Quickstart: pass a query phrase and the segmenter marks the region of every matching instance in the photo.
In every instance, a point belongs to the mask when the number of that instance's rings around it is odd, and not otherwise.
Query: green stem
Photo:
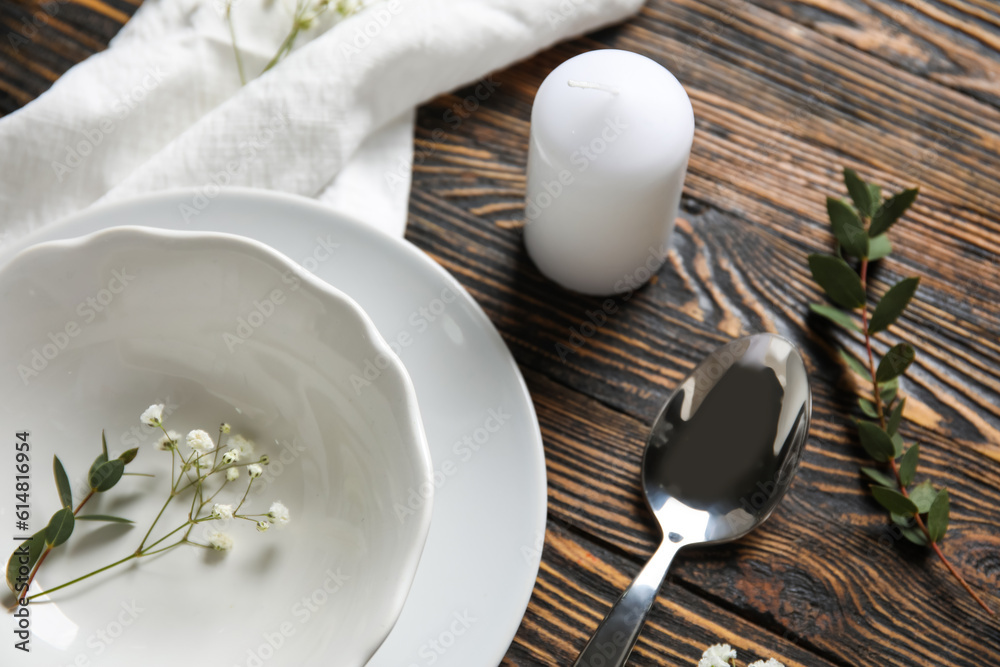
[[[243,497],[238,505],[234,511],[234,514],[238,513],[245,501],[253,484],[254,478],[251,478]]]
[[[228,0],[226,8],[226,19],[231,37],[234,54],[241,83],[241,85],[246,85],[247,81],[241,54],[238,47],[234,24],[231,16],[232,4],[232,0]]]
[[[261,73],[267,72],[275,66],[286,53],[290,51],[295,41],[300,30],[298,17],[296,17],[295,24],[293,28],[286,37],[279,49],[274,56],[263,69]]]
[[[130,560],[137,558],[140,554],[134,553],[126,557],[109,565],[100,568],[82,576],[60,585],[42,592],[36,594],[27,598],[29,602],[40,595],[46,595],[50,594],[103,572],[122,564]]]
[[[217,495],[225,488],[229,481],[230,480],[226,479],[215,493],[211,495],[205,504],[212,502]]]
[[[157,554],[168,550],[176,547],[185,542],[185,540],[181,539],[174,543],[165,547],[159,549],[153,550],[148,550],[142,553],[141,556],[149,556]]]
[[[172,489],[171,493],[161,508],[155,519],[150,526],[137,549],[137,553],[142,551],[146,541],[150,536],[154,528],[162,516],[164,512],[175,496],[173,489]]]
[[[146,550],[150,549],[158,545],[174,534],[183,529],[191,524],[190,521],[182,524],[176,528],[149,545]]]

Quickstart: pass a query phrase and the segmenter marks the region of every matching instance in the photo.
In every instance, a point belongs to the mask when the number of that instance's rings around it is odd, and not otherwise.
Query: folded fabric
[[[66,72],[45,94],[0,122],[0,244],[95,204],[180,186],[198,188],[190,207],[182,207],[178,215],[195,217],[220,188],[235,185],[278,190],[317,198],[334,208],[399,235],[405,230],[415,105],[476,80],[556,42],[622,19],[639,9],[642,0],[385,0],[365,7],[338,23],[330,10],[297,40],[295,49],[274,68],[241,85],[226,15],[226,0],[147,0],[108,48]],[[233,0],[231,14],[245,70],[251,78],[262,71],[291,27],[294,0]]]

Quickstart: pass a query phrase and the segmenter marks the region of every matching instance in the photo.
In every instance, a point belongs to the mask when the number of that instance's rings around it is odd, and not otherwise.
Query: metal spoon
[[[574,667],[624,667],[676,552],[688,545],[725,542],[742,537],[766,520],[787,490],[798,467],[811,416],[811,393],[803,360],[792,343],[773,334],[747,336],[717,349],[688,376],[669,398],[653,425],[646,445],[642,467],[642,482],[647,503],[662,530],[663,540],[648,563],[610,611],[576,661]]]

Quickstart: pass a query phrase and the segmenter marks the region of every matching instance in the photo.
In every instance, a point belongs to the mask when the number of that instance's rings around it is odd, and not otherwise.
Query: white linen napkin
[[[222,0],[146,0],[108,48],[66,72],[46,94],[0,121],[0,244],[94,204],[161,189],[190,186],[200,189],[183,215],[196,216],[221,187],[237,185],[279,190],[311,197],[400,236],[406,224],[415,105],[471,82],[559,41],[620,20],[638,10],[643,0],[382,0],[335,24],[330,17],[300,36],[293,51],[273,69],[241,86]],[[248,77],[261,72],[290,27],[293,0],[235,0],[231,12]]]

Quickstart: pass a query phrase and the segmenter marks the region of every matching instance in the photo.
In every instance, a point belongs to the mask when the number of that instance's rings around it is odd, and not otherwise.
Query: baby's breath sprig
[[[163,434],[154,445],[154,449],[171,453],[171,484],[169,492],[158,513],[135,550],[119,560],[43,592],[28,597],[27,591],[45,558],[52,549],[66,542],[72,533],[76,520],[106,521],[132,524],[131,520],[105,515],[78,515],[79,510],[95,493],[107,491],[119,481],[126,465],[134,459],[139,450],[130,450],[109,461],[106,442],[102,436],[102,452],[91,467],[90,478],[91,492],[74,510],[68,478],[57,456],[54,461],[57,486],[63,507],[54,515],[47,528],[36,534],[21,551],[15,551],[7,565],[7,583],[17,597],[30,601],[39,595],[50,594],[135,559],[165,552],[185,544],[224,552],[233,549],[234,541],[230,534],[220,529],[208,531],[205,543],[190,535],[196,526],[210,522],[240,520],[253,524],[258,532],[266,532],[272,525],[281,527],[290,521],[289,509],[279,501],[272,502],[268,512],[252,514],[242,511],[255,481],[262,476],[269,459],[266,454],[257,455],[252,441],[238,434],[229,435],[224,453],[221,440],[231,432],[231,427],[223,422],[215,439],[205,430],[192,430],[183,439],[187,451],[181,451],[182,435],[166,428],[163,422],[163,405],[152,405],[139,418],[144,425],[159,429]],[[190,494],[185,519],[179,525],[157,538],[153,537],[154,531],[169,508],[176,500]],[[238,504],[217,502],[216,498],[228,487],[243,478],[243,470],[246,474],[247,483]],[[29,578],[17,578],[25,566],[22,551],[28,554]]]
[[[837,307],[824,304],[809,304],[812,311],[863,339],[864,357],[861,361],[843,349],[841,354],[848,367],[871,388],[857,402],[866,418],[857,421],[860,443],[870,457],[888,467],[890,475],[877,468],[861,467],[862,473],[873,482],[870,486],[873,498],[890,513],[890,519],[903,537],[916,544],[930,547],[948,570],[982,608],[992,615],[992,611],[949,561],[939,545],[948,530],[950,501],[947,489],[934,487],[929,480],[914,483],[921,450],[918,443],[906,444],[900,430],[906,399],[898,397],[899,381],[916,356],[915,348],[903,342],[893,345],[877,364],[873,349],[875,335],[886,331],[903,313],[916,293],[920,278],[904,278],[888,289],[870,315],[868,310],[869,284],[868,276],[871,263],[887,257],[893,249],[887,232],[916,200],[918,189],[908,189],[884,200],[880,186],[864,182],[853,169],[845,168],[843,174],[850,200],[827,197],[827,210],[836,244],[836,254],[813,254],[807,258],[813,278]],[[857,260],[857,271],[847,260],[852,258]]]
[[[318,19],[331,12],[341,20],[359,11],[363,5],[362,0],[295,0],[292,16],[292,25],[277,51],[259,74],[266,72],[278,64],[293,48],[300,33],[313,27]],[[248,81],[237,38],[232,16],[234,0],[227,0],[225,14],[241,84],[245,85]]]

